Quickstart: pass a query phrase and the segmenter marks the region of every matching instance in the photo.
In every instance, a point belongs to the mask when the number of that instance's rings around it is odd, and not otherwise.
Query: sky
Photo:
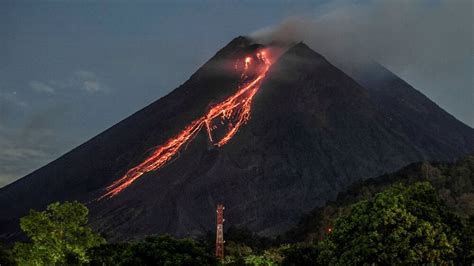
[[[176,88],[230,40],[240,35],[265,36],[288,28],[295,32],[293,38],[304,40],[324,55],[344,54],[349,51],[373,58],[403,78],[446,110],[468,125],[474,126],[473,103],[473,38],[472,3],[462,0],[440,1],[224,1],[22,1],[0,1],[0,187],[5,185],[39,168]]]

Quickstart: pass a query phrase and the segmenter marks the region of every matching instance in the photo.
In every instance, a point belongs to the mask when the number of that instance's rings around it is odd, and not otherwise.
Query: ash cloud
[[[474,123],[472,104],[474,99],[473,70],[474,57],[473,52],[472,1],[443,1],[376,1],[363,4],[349,4],[339,2],[325,6],[318,17],[290,17],[277,26],[259,30],[250,35],[257,41],[265,43],[273,41],[288,43],[303,41],[343,70],[356,64],[360,66],[371,60],[377,61],[401,77],[459,119],[472,127]]]

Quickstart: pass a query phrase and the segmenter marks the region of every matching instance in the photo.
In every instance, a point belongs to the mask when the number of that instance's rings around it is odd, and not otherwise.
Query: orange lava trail
[[[106,193],[101,196],[99,200],[105,197],[113,197],[120,193],[145,173],[156,170],[162,167],[174,157],[185,144],[189,143],[200,130],[205,126],[210,142],[217,147],[221,147],[229,142],[238,131],[242,125],[246,123],[250,117],[251,107],[252,101],[262,82],[271,64],[263,51],[256,54],[258,61],[262,66],[257,66],[258,75],[253,80],[246,82],[250,65],[252,61],[251,57],[246,57],[243,62],[243,70],[241,75],[241,79],[245,86],[239,88],[237,92],[225,100],[209,109],[205,115],[193,121],[183,130],[177,135],[170,139],[164,144],[155,149],[143,162],[127,171],[125,175],[111,184],[106,189]],[[222,124],[224,120],[234,120],[230,124],[228,130],[220,140],[214,141],[212,134],[212,130],[217,128],[212,126],[213,120],[220,117]]]

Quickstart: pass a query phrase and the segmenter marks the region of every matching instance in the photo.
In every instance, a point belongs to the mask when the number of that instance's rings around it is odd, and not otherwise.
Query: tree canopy
[[[343,265],[378,264],[421,264],[430,263],[441,264],[454,261],[456,257],[456,252],[462,248],[460,244],[462,223],[461,219],[446,210],[444,202],[440,198],[434,188],[428,182],[420,182],[408,187],[398,185],[379,193],[372,199],[360,201],[352,206],[349,214],[342,216],[336,220],[332,231],[325,240],[319,243],[320,250],[319,259],[321,263],[326,263]]]
[[[141,241],[113,244],[106,244],[95,248],[91,250],[91,264],[94,265],[217,265],[217,261],[213,255],[206,252],[204,248],[195,241],[191,239],[175,239],[165,234],[160,236],[150,236]]]
[[[23,231],[30,239],[30,243],[16,243],[13,250],[17,263],[21,265],[49,265],[65,263],[85,263],[89,261],[87,254],[88,249],[106,242],[101,236],[95,233],[87,226],[88,216],[88,209],[80,203],[76,202],[68,202],[60,203],[56,202],[49,205],[46,210],[39,212],[32,209],[27,216],[20,218],[20,226]]]

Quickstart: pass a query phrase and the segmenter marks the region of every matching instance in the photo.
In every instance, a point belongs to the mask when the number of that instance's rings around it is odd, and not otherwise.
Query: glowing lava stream
[[[246,83],[248,69],[252,61],[252,57],[245,57],[241,79],[245,86],[239,88],[237,92],[222,102],[214,106],[203,116],[193,121],[183,130],[177,135],[170,139],[164,144],[158,147],[140,164],[132,168],[122,177],[114,182],[106,188],[107,192],[98,199],[115,196],[125,189],[141,176],[145,173],[159,169],[172,159],[184,145],[190,142],[205,125],[210,142],[217,147],[221,147],[226,144],[238,131],[241,126],[247,122],[250,117],[251,107],[252,101],[262,82],[271,64],[263,51],[257,53],[257,58],[262,67],[257,66],[258,75],[251,81]],[[216,142],[213,139],[211,131],[217,127],[212,125],[212,121],[220,116],[222,123],[225,119],[230,120],[228,130],[220,140]]]

